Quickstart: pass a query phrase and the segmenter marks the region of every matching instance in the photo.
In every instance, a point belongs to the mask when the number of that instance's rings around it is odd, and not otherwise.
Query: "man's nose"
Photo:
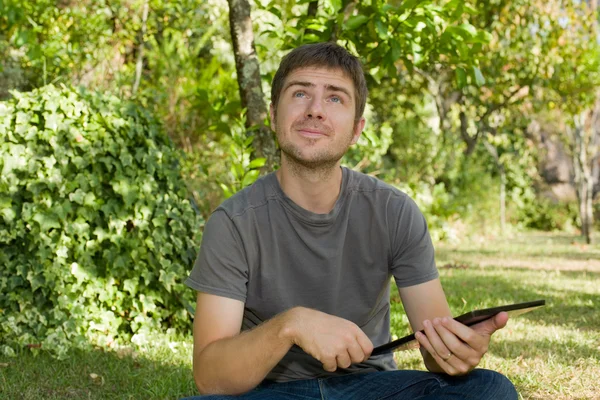
[[[326,113],[323,107],[323,99],[319,96],[314,96],[309,103],[305,115],[308,118],[315,118],[321,120],[326,120]]]

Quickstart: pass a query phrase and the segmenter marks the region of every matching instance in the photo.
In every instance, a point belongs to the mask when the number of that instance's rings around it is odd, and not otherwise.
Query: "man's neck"
[[[319,168],[309,168],[298,164],[290,160],[283,156],[281,167],[276,174],[280,185],[285,194],[295,203],[301,207],[316,214],[327,214],[333,209],[340,193],[342,180],[342,172],[339,161],[335,165]]]

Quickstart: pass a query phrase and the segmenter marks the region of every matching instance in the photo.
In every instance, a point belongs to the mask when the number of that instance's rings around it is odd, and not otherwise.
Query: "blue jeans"
[[[369,400],[448,400],[452,399],[511,400],[516,400],[518,396],[513,384],[504,376],[497,372],[483,369],[477,369],[465,376],[457,377],[420,371],[406,370],[376,372],[355,374],[319,379],[304,380],[282,383],[264,382],[254,389],[242,395],[237,396],[221,395],[213,395],[192,397],[182,400],[231,400],[235,399],[250,400],[272,400],[281,399],[310,400],[344,400],[348,399]]]

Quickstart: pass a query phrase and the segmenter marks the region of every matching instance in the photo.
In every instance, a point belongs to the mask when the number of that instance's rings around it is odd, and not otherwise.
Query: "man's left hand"
[[[470,327],[462,324],[449,317],[436,318],[432,321],[423,321],[425,335],[417,331],[415,335],[422,348],[427,351],[443,371],[450,375],[463,375],[474,369],[479,363],[483,355],[487,352],[491,336],[494,332],[505,327],[508,320],[508,315],[505,311],[491,318]]]

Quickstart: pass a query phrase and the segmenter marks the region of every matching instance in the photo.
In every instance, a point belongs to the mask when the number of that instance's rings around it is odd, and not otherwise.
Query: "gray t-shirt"
[[[274,173],[269,174],[227,200],[216,209],[206,223],[199,255],[186,284],[197,291],[239,300],[245,303],[242,330],[248,330],[284,311],[297,306],[307,307],[344,318],[357,324],[377,347],[391,340],[390,330],[389,279],[393,275],[399,287],[407,287],[435,279],[438,275],[434,260],[434,251],[424,217],[414,202],[403,192],[371,176],[343,168],[343,176],[340,195],[332,211],[327,214],[315,214],[300,207],[284,194]],[[268,375],[266,379],[280,382],[360,372],[397,369],[391,354],[381,355],[332,373],[323,370],[322,364],[295,345]]]

